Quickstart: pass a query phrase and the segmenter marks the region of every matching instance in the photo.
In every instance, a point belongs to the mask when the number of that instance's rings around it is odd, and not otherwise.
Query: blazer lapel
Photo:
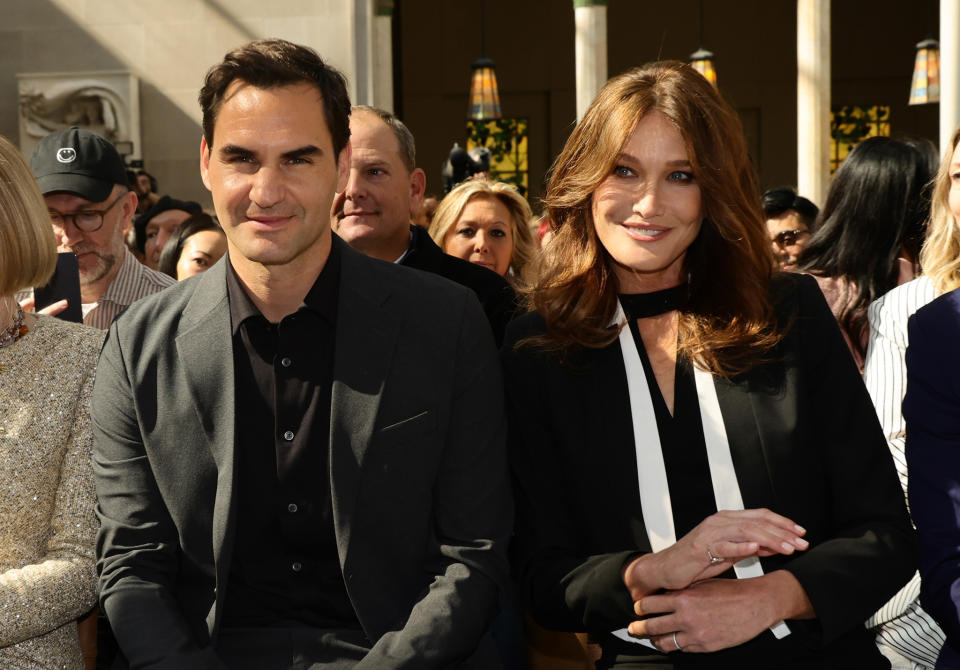
[[[775,507],[776,497],[772,486],[767,456],[771,442],[782,438],[782,431],[776,426],[776,416],[772,422],[760,420],[764,415],[760,408],[756,407],[757,397],[765,394],[750,393],[750,384],[757,382],[748,375],[746,379],[731,381],[714,377],[717,397],[723,419],[738,483],[745,508]]]
[[[351,249],[334,235],[334,243],[341,245],[341,275],[336,330],[334,371],[331,400],[331,417],[329,474],[334,520],[341,566],[345,561],[357,500],[364,457],[372,438],[379,411],[383,391],[396,343],[399,319],[388,307],[390,293],[388,276],[381,276],[377,262],[370,260]]]
[[[225,257],[195,281],[200,283],[184,310],[180,330],[175,341],[182,372],[206,442],[216,464],[218,472],[213,517],[213,551],[217,574],[218,598],[225,580],[232,521],[233,493],[235,478],[235,390],[233,353],[229,307],[226,290],[226,264],[229,260]]]

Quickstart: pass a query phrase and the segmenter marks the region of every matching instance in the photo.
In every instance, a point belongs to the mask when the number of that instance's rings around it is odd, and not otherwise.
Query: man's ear
[[[124,194],[121,206],[121,223],[120,227],[124,234],[131,226],[136,215],[136,211],[138,202],[138,197],[135,191],[129,190]]]
[[[200,168],[201,176],[204,186],[209,190],[211,190],[208,174],[209,172],[210,148],[207,143],[205,136],[201,136],[200,153]]]
[[[424,196],[426,183],[426,176],[424,171],[419,168],[415,168],[410,175],[410,211],[411,217],[416,215],[419,210],[421,204]]]
[[[340,193],[344,191],[347,185],[350,171],[352,152],[352,145],[349,140],[338,156],[337,163],[338,176],[337,181],[336,192]]]

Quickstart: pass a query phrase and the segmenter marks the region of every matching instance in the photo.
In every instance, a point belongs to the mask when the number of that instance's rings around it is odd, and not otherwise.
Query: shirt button
[[[294,503],[290,503],[287,507],[288,512],[292,514],[292,513],[296,513],[298,510],[298,506]]]
[[[289,357],[285,357],[281,359],[281,363],[282,367],[286,368],[291,366],[292,362],[292,361]]]
[[[294,432],[289,430],[288,430],[284,432],[283,437],[286,441],[292,441],[294,438]]]
[[[302,570],[302,563],[298,561],[292,563],[291,568],[293,572],[298,573]]]

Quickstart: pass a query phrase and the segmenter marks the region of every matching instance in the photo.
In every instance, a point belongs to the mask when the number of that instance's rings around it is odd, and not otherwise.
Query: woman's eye
[[[206,267],[207,263],[205,259],[201,258],[195,258],[194,260],[195,264],[201,267]]]
[[[668,178],[670,181],[681,182],[689,182],[693,181],[694,177],[692,172],[686,171],[675,171],[670,174]]]
[[[490,233],[492,237],[495,237],[502,238],[506,237],[506,233],[504,230],[498,229],[493,229]]]
[[[634,172],[629,168],[621,165],[616,165],[613,170],[613,174],[622,177],[627,177],[634,176]]]
[[[463,237],[470,238],[474,236],[475,232],[473,228],[468,227],[464,227],[457,230],[456,234]]]

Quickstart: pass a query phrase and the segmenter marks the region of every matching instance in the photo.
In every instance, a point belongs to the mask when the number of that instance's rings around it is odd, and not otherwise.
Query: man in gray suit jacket
[[[342,77],[309,49],[274,39],[239,47],[208,73],[200,98],[203,112],[201,171],[228,239],[228,255],[209,271],[129,308],[111,327],[99,365],[93,402],[96,474],[102,527],[98,540],[101,600],[126,660],[135,668],[496,668],[499,662],[488,632],[508,570],[504,552],[513,517],[505,465],[503,404],[494,345],[479,304],[471,291],[442,279],[367,258],[333,237],[328,217],[334,193],[345,181],[350,160],[347,94]]]

